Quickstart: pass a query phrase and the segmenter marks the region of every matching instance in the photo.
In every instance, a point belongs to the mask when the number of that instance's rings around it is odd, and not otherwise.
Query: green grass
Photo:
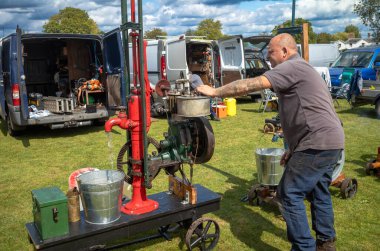
[[[221,228],[221,236],[216,250],[289,250],[290,246],[286,238],[286,224],[278,217],[279,211],[271,205],[253,206],[240,202],[240,199],[256,181],[256,167],[253,153],[256,148],[265,147],[281,147],[283,142],[271,143],[271,135],[261,133],[265,118],[271,118],[277,114],[273,112],[257,113],[259,103],[253,103],[246,99],[238,99],[237,116],[224,118],[219,122],[211,122],[214,130],[216,141],[214,156],[207,164],[194,166],[194,183],[198,183],[222,195],[221,209],[207,215],[217,221]],[[5,122],[0,121],[0,148],[0,213],[0,250],[31,250],[24,224],[33,220],[32,215],[31,190],[38,188],[55,185],[66,191],[68,187],[68,175],[77,169],[90,166],[102,169],[116,169],[110,163],[106,135],[101,127],[88,127],[54,131],[41,127],[31,128],[22,136],[15,138],[5,135]],[[346,161],[344,169],[345,176],[356,178],[359,184],[359,191],[353,199],[345,200],[339,197],[339,188],[331,187],[335,214],[335,224],[338,238],[337,245],[338,250],[380,250],[378,242],[380,231],[380,178],[365,175],[364,168],[366,162],[376,157],[377,149],[380,144],[380,120],[376,118],[373,106],[367,106],[351,109],[344,101],[340,101],[341,107],[337,107],[338,116],[343,120],[346,137]],[[135,250],[185,250],[184,240],[185,230],[173,235],[171,243],[161,239],[150,241],[130,247]],[[112,133],[113,153],[115,157],[125,140],[125,132],[116,128]],[[150,135],[157,139],[162,139],[162,133],[167,130],[166,120],[161,119],[151,125]],[[153,187],[148,194],[167,190],[167,177],[162,172],[153,182]]]

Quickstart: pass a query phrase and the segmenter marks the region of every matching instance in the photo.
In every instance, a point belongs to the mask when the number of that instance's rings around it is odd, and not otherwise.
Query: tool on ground
[[[371,173],[380,177],[380,147],[378,147],[378,149],[377,158],[371,161],[366,164],[365,171],[367,175],[371,175]]]

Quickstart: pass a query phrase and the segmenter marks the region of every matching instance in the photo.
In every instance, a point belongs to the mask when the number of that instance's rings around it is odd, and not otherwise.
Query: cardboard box
[[[213,105],[212,108],[215,113],[216,113],[218,118],[223,118],[227,117],[227,107],[223,105]]]

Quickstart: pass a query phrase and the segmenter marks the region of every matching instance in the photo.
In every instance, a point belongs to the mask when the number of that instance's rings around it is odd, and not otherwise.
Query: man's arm
[[[216,89],[206,85],[203,85],[196,88],[197,92],[207,96],[214,97],[229,97],[240,96],[245,95],[249,93],[269,88],[272,88],[272,86],[268,79],[264,76],[259,76],[259,77],[237,80],[233,82],[223,86]]]

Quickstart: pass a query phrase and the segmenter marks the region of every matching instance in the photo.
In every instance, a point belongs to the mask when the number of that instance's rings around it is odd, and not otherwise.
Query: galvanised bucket
[[[262,185],[277,186],[279,183],[283,173],[284,167],[280,165],[280,161],[282,156],[286,149],[276,148],[258,148],[255,152],[257,170],[258,178],[258,182]]]
[[[85,218],[86,222],[94,224],[107,224],[115,221],[119,219],[121,215],[122,198],[124,179],[124,173],[116,170],[99,170],[85,173],[77,177],[78,186],[85,213]]]

